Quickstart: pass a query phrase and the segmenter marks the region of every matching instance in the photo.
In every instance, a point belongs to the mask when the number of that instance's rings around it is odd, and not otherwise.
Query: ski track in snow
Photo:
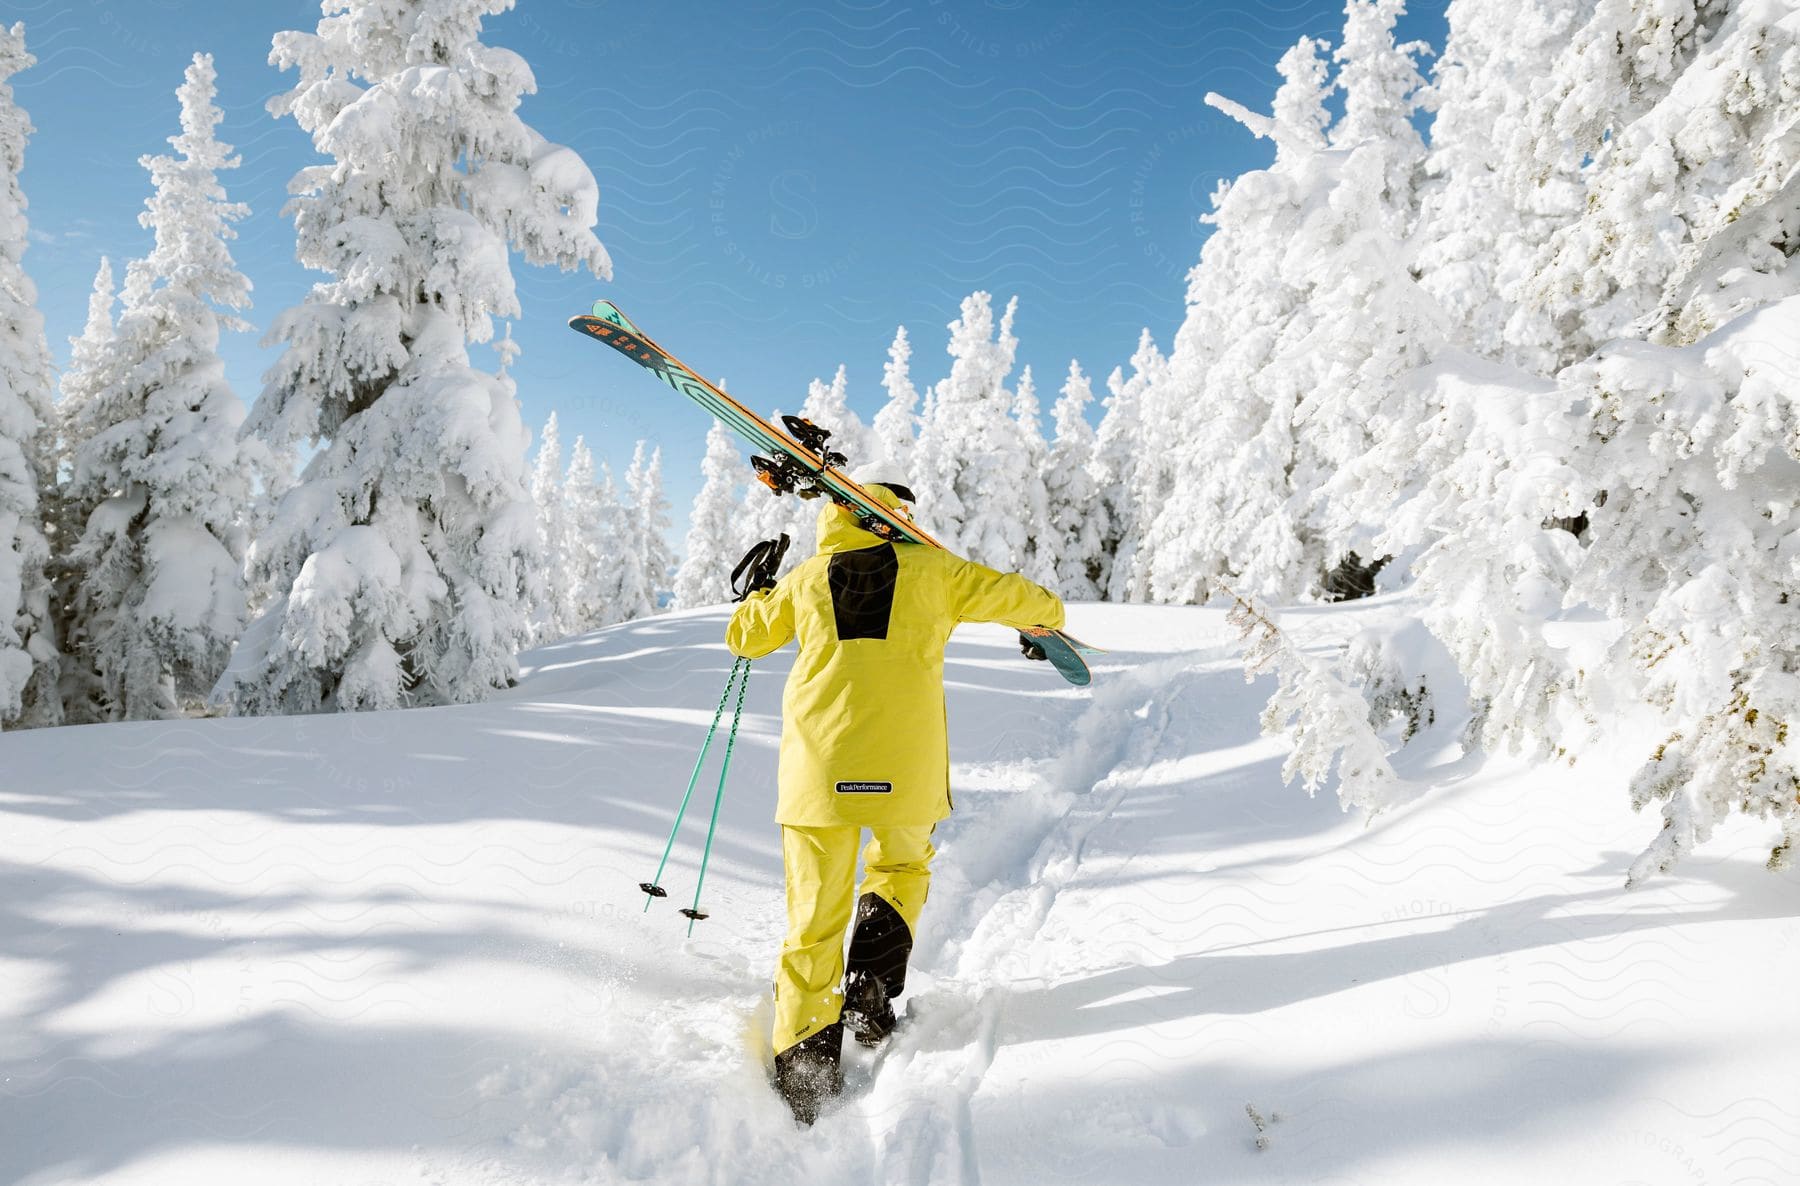
[[[727,667],[719,610],[648,619],[539,650],[521,687],[484,705],[398,714],[109,726],[6,735],[0,800],[0,1182],[519,1185],[586,1182],[928,1184],[1266,1182],[1418,1183],[1785,1183],[1800,1158],[1800,1130],[1783,1070],[1800,1054],[1800,1024],[1784,994],[1800,969],[1797,878],[1762,872],[1754,822],[1735,823],[1675,875],[1626,894],[1622,874],[1653,822],[1628,812],[1618,780],[1631,763],[1600,750],[1574,768],[1459,760],[1452,711],[1400,755],[1403,773],[1432,789],[1370,825],[1279,781],[1283,746],[1257,727],[1267,681],[1246,687],[1223,615],[1200,609],[1081,605],[1072,629],[1111,647],[1084,692],[1017,658],[1004,630],[960,632],[946,663],[957,810],[938,830],[936,867],[897,1033],[876,1053],[846,1043],[848,1094],[810,1130],[798,1130],[768,1084],[769,982],[783,927],[778,838],[770,817],[783,660],[756,665],[695,937],[674,910],[688,903],[714,784],[709,763],[663,882],[672,896],[645,913],[634,884],[650,876]],[[1315,650],[1406,606],[1379,600],[1288,617]]]
[[[1042,798],[1044,816],[1035,849],[1026,863],[979,887],[956,883],[960,868],[946,870],[962,909],[952,917],[934,919],[936,932],[968,937],[941,945],[934,962],[923,949],[920,964],[954,968],[929,994],[909,1001],[907,1025],[895,1035],[882,1077],[860,1108],[882,1153],[882,1183],[952,1183],[969,1186],[981,1181],[971,1101],[994,1058],[1010,968],[1030,949],[1062,885],[1074,874],[1085,837],[1109,815],[1149,766],[1169,722],[1156,694],[1195,669],[1194,658],[1182,656],[1132,669],[1104,669],[1091,705],[1077,718],[1066,750],[1052,758],[1031,793]],[[1002,834],[1003,823],[976,816],[971,824],[955,830],[951,856],[957,851],[1019,845],[1018,838]]]

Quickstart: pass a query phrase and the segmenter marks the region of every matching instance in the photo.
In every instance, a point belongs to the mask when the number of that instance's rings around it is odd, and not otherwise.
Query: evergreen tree
[[[1205,600],[1222,579],[1249,594],[1286,599],[1306,591],[1324,569],[1323,547],[1306,514],[1306,494],[1294,479],[1301,442],[1295,412],[1316,377],[1314,363],[1294,347],[1308,338],[1315,313],[1304,266],[1315,241],[1302,235],[1306,223],[1328,209],[1336,175],[1327,146],[1327,98],[1333,90],[1321,43],[1304,37],[1283,56],[1272,116],[1260,116],[1213,94],[1206,100],[1277,146],[1273,164],[1220,187],[1204,220],[1216,227],[1189,277],[1188,312],[1165,367],[1153,357],[1137,368],[1152,378],[1145,398],[1169,438],[1189,442],[1183,450],[1153,449],[1155,482],[1140,479],[1132,505],[1144,509],[1135,584],[1163,600]]]
[[[620,556],[627,526],[609,471],[605,471],[604,487],[597,487],[593,456],[581,436],[574,443],[563,489],[569,533],[567,546],[570,581],[570,633],[587,632],[623,620],[618,608],[621,583]]]
[[[35,289],[21,263],[28,242],[26,202],[18,180],[32,126],[25,112],[16,104],[9,78],[36,63],[25,47],[23,24],[0,28],[0,725],[53,725],[62,719],[57,690],[60,658],[55,639],[50,583],[45,570],[50,554],[43,527],[41,498],[54,482],[50,360]]]
[[[570,525],[566,513],[560,440],[557,416],[553,411],[544,425],[531,479],[531,496],[536,509],[542,565],[540,595],[532,616],[532,641],[542,643],[565,637],[572,632],[570,552]]]
[[[889,349],[883,375],[883,386],[889,398],[873,420],[873,454],[868,460],[884,462],[903,474],[908,473],[918,428],[918,393],[911,380],[909,362],[912,349],[904,326],[898,328]]]
[[[717,604],[731,600],[730,571],[746,549],[738,547],[735,520],[739,501],[736,493],[745,465],[729,431],[722,423],[715,421],[708,433],[707,448],[702,467],[704,482],[694,501],[682,559],[674,583],[675,606],[683,609]]]
[[[657,590],[660,578],[650,537],[651,515],[647,506],[650,496],[651,458],[646,441],[638,440],[626,475],[623,499],[613,487],[611,476],[607,473],[603,496],[618,506],[622,527],[613,557],[618,572],[616,597],[613,606],[612,621],[629,621],[655,613],[657,609]]]
[[[493,338],[492,317],[519,315],[508,246],[531,262],[610,275],[610,263],[594,232],[598,187],[574,152],[547,142],[517,116],[519,101],[535,84],[521,57],[480,43],[482,18],[511,8],[510,0],[335,0],[313,34],[286,31],[275,38],[273,61],[300,74],[296,88],[270,101],[273,114],[293,117],[329,162],[302,169],[293,182],[299,260],[331,277],[277,321],[271,336],[287,346],[253,412],[253,429],[280,451],[311,439],[320,446],[253,549],[253,566],[283,590],[242,643],[218,694],[245,712],[344,710],[476,699],[515,677],[515,652],[527,635],[531,569],[538,563],[536,523],[523,472],[527,439],[510,380],[472,367],[466,346]]]
[[[1352,0],[1346,9],[1344,44],[1337,54],[1345,113],[1329,134],[1332,147],[1342,153],[1326,207],[1308,219],[1287,257],[1294,285],[1305,290],[1312,324],[1302,336],[1282,343],[1288,366],[1304,378],[1295,416],[1299,428],[1295,482],[1314,494],[1308,515],[1324,545],[1326,565],[1335,565],[1353,552],[1369,559],[1387,509],[1413,475],[1415,456],[1404,444],[1413,426],[1432,414],[1418,386],[1402,378],[1431,359],[1447,332],[1437,307],[1409,272],[1407,240],[1417,217],[1417,183],[1424,161],[1424,146],[1411,121],[1423,80],[1413,62],[1421,44],[1394,45],[1393,28],[1404,0]]]
[[[1030,366],[1022,369],[1014,398],[1012,414],[1017,442],[1009,457],[1003,454],[1003,460],[1012,460],[1011,475],[1016,477],[1019,498],[1015,512],[1026,535],[1026,544],[1022,555],[1017,558],[1017,570],[1031,580],[1047,587],[1053,587],[1056,582],[1060,542],[1053,533],[1046,478],[1049,450],[1042,434],[1039,405]]]
[[[72,473],[75,456],[86,440],[84,425],[92,423],[90,407],[108,383],[115,329],[113,310],[118,300],[114,274],[109,258],[102,257],[90,295],[87,318],[81,335],[70,338],[70,363],[62,375],[56,413],[57,439],[53,466],[58,474]],[[66,654],[77,654],[92,647],[72,613],[82,572],[71,554],[99,500],[93,497],[76,498],[65,481],[44,494],[46,529],[51,541],[52,608],[57,620],[57,635]],[[64,659],[60,693],[66,722],[81,723],[104,719],[101,683],[91,666]]]
[[[920,524],[953,551],[993,567],[1010,570],[1026,560],[1029,540],[1015,513],[1021,493],[1015,454],[1018,430],[1010,415],[1013,398],[1005,385],[1018,345],[1012,330],[1018,300],[1011,299],[996,329],[989,294],[978,291],[962,301],[960,318],[950,324],[951,374],[935,386],[929,417],[922,423],[912,465]]]
[[[1147,564],[1142,546],[1157,505],[1144,497],[1148,483],[1146,454],[1154,450],[1142,407],[1146,390],[1165,381],[1169,366],[1146,328],[1132,357],[1133,374],[1128,378],[1116,367],[1107,380],[1109,393],[1098,432],[1095,453],[1095,474],[1106,524],[1101,553],[1105,570],[1103,588],[1108,601],[1144,600],[1148,595]]]
[[[1517,304],[1519,291],[1529,281],[1532,260],[1555,229],[1578,214],[1582,196],[1575,163],[1564,156],[1551,168],[1540,168],[1530,149],[1541,132],[1528,123],[1546,113],[1532,108],[1532,84],[1553,76],[1556,58],[1594,0],[1528,0],[1495,6],[1486,0],[1455,0],[1447,13],[1450,33],[1424,102],[1435,111],[1422,180],[1414,265],[1421,285],[1439,306],[1457,347],[1546,372],[1553,362],[1542,346],[1555,334]]]
[[[70,376],[77,382],[64,418],[71,447],[68,500],[82,511],[81,536],[70,555],[73,585],[69,632],[80,681],[100,689],[97,706],[83,696],[80,717],[96,711],[106,719],[173,717],[205,696],[220,675],[247,614],[241,573],[246,543],[244,513],[256,492],[260,452],[254,442],[239,443],[244,408],[227,382],[217,350],[221,331],[248,329],[238,312],[250,305],[250,285],[231,257],[232,224],[248,215],[247,206],[229,201],[217,175],[240,162],[215,136],[222,115],[215,104],[216,76],[210,55],[196,54],[179,89],[182,131],[169,139],[177,154],[141,157],[154,188],[139,221],[155,235],[150,255],[128,265],[123,312],[99,362]],[[98,295],[90,308],[90,332],[98,335],[105,312]]]
[[[1096,437],[1085,411],[1093,398],[1090,382],[1074,360],[1053,411],[1055,438],[1048,455],[1045,474],[1050,528],[1054,542],[1055,572],[1051,586],[1067,599],[1096,601],[1101,595],[1100,580],[1103,574],[1102,549],[1107,530],[1106,508],[1093,473]]]
[[[643,446],[640,442],[627,483],[634,537],[642,554],[650,613],[660,612],[664,603],[664,594],[670,590],[677,561],[668,541],[670,527],[669,504],[664,494],[662,478],[662,461],[660,448],[653,449],[646,464],[641,464]]]

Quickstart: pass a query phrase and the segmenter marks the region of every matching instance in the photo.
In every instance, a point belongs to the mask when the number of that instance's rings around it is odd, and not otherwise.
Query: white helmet
[[[872,462],[860,466],[850,475],[857,484],[865,486],[876,484],[883,486],[890,490],[904,503],[912,504],[917,501],[912,490],[899,471],[899,467],[889,462]]]

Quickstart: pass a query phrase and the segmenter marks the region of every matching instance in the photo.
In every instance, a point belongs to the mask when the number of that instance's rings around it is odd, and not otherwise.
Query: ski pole
[[[746,658],[737,658],[732,668],[713,719],[691,774],[655,876],[650,882],[640,883],[640,889],[648,896],[644,908],[646,912],[654,898],[668,896],[660,884],[675,838],[697,782],[697,778],[733,687],[742,673],[746,685],[750,660]],[[739,707],[743,701],[740,691]],[[737,728],[734,719],[733,732]]]
[[[738,695],[732,723],[723,760],[704,849],[697,878],[694,905],[691,909],[684,909],[680,912],[689,918],[688,936],[691,938],[693,923],[709,916],[699,911],[701,890],[713,840],[730,762],[748,683],[749,665],[745,659],[744,677],[738,687]]]

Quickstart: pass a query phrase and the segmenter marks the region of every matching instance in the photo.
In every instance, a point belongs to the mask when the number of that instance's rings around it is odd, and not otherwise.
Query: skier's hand
[[[1022,653],[1029,659],[1042,661],[1047,660],[1047,655],[1043,648],[1036,643],[1031,637],[1021,632],[1019,638]]]

